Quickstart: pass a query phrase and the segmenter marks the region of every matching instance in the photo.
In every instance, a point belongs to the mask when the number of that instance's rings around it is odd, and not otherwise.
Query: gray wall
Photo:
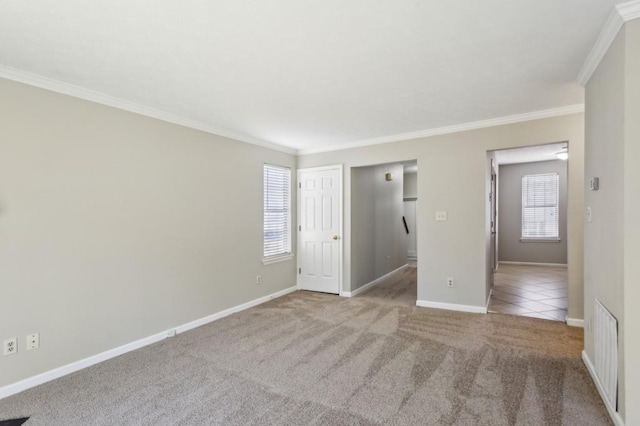
[[[585,173],[587,181],[593,177],[600,177],[600,191],[589,191],[585,184],[585,205],[592,208],[592,221],[585,224],[585,272],[585,350],[590,359],[594,361],[594,339],[592,325],[594,299],[599,299],[618,320],[619,340],[619,412],[627,425],[640,424],[640,364],[640,336],[636,327],[640,322],[640,292],[638,284],[640,277],[640,232],[638,217],[640,206],[640,172],[638,167],[640,131],[640,62],[638,52],[640,48],[640,20],[635,19],[624,25],[586,86],[586,130]]]
[[[352,270],[352,291],[406,264],[407,260],[407,250],[406,233],[402,224],[403,208],[403,169],[400,164],[355,168],[351,169],[353,196],[351,200],[352,223],[351,234],[353,252],[351,258]],[[385,172],[392,172],[393,181],[385,181]]]
[[[375,168],[371,167],[351,168],[351,177],[354,190],[351,199],[351,211],[354,218],[351,230],[351,235],[353,256],[351,256],[351,278],[353,285],[348,291],[352,291],[377,278],[375,260],[376,253],[375,240],[375,202],[376,198],[374,180]]]
[[[404,175],[403,194],[404,198],[417,198],[417,173],[406,173]]]
[[[36,88],[0,79],[0,281],[0,338],[19,337],[19,353],[0,358],[0,387],[296,285],[295,260],[264,266],[262,260],[262,169],[264,161],[295,168],[295,156],[220,137]],[[25,334],[40,332],[41,348],[28,352],[24,350]],[[262,275],[262,285],[256,285],[256,275]]]
[[[559,160],[505,165],[499,166],[500,178],[498,182],[500,219],[498,231],[499,245],[499,261],[506,261],[563,264],[567,264],[567,162]],[[559,205],[559,234],[560,242],[520,242],[521,237],[522,193],[522,177],[527,174],[558,173],[560,182]]]
[[[298,159],[299,168],[336,164],[344,164],[346,172],[344,196],[347,201],[353,195],[350,168],[373,164],[418,160],[418,198],[420,202],[417,228],[419,233],[418,250],[418,300],[485,307],[487,298],[487,217],[486,213],[487,175],[487,151],[546,143],[567,141],[571,143],[573,160],[569,166],[570,193],[569,212],[569,314],[571,318],[583,318],[582,270],[582,213],[583,199],[582,182],[584,178],[582,163],[584,136],[584,122],[582,113],[431,137],[316,154],[301,155]],[[343,290],[352,290],[351,258],[353,254],[351,236],[352,222],[351,205],[346,203],[344,215],[345,240],[344,247]],[[435,210],[448,210],[448,222],[435,222]],[[446,277],[454,277],[456,284],[452,289],[446,286]],[[580,182],[571,193],[572,181]]]

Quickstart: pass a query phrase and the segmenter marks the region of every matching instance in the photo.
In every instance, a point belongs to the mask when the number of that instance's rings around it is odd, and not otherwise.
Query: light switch
[[[445,211],[436,211],[436,221],[447,221],[447,212]]]

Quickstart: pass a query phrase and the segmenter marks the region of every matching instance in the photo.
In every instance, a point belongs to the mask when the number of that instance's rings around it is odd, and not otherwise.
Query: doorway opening
[[[417,160],[351,168],[351,289],[350,296],[383,298],[386,302],[390,302],[414,306],[417,299],[417,261],[418,251],[417,212]]]
[[[488,248],[488,282],[490,286],[488,312],[525,316],[558,321],[566,321],[568,302],[567,249],[567,209],[568,205],[567,176],[567,157],[559,154],[568,152],[568,142],[488,152],[489,197],[487,202],[489,239]]]

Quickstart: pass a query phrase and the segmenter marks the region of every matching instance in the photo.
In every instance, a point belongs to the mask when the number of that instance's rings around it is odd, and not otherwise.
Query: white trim
[[[489,310],[489,306],[492,294],[493,294],[493,288],[491,288],[489,292],[489,294],[486,301],[486,305],[485,307],[487,314]]]
[[[578,319],[566,317],[566,323],[568,326],[584,328],[584,320],[582,319]]]
[[[589,357],[587,353],[583,349],[582,354],[582,359],[587,368],[590,375],[595,384],[601,398],[613,422],[617,426],[624,426],[624,422],[618,412],[616,412],[614,407],[612,407],[605,396],[605,391],[604,393],[603,387],[599,379],[595,373],[595,368]]]
[[[528,262],[508,261],[499,261],[498,265],[499,264],[512,265],[534,266],[555,267],[567,268],[569,264],[547,263]]]
[[[520,238],[520,242],[527,243],[560,243],[562,239],[558,238],[534,238],[529,237],[525,238]]]
[[[336,146],[298,150],[297,154],[302,155],[333,151],[337,151],[347,149],[420,138],[466,131],[502,125],[566,115],[584,112],[584,104],[576,104],[568,106],[502,117],[430,129],[407,133],[393,135],[352,142]]]
[[[595,71],[617,35],[624,22],[640,17],[640,0],[632,1],[616,5],[610,14],[601,31],[598,38],[595,43],[585,61],[576,79],[577,84],[585,86]]]
[[[635,19],[640,18],[640,0],[634,0],[630,1],[616,5],[615,7],[617,11],[625,22]]]
[[[5,386],[0,387],[0,400],[28,389],[83,369],[118,356],[155,343],[164,339],[206,324],[216,320],[261,304],[278,297],[283,296],[296,290],[296,287],[291,287],[208,316],[135,341],[65,365]]]
[[[271,142],[236,133],[232,131],[161,110],[132,102],[127,100],[46,77],[2,65],[0,65],[0,77],[81,99],[127,111],[189,128],[263,147],[291,154],[296,154],[296,150]]]
[[[340,296],[345,297],[353,297],[361,293],[366,291],[382,282],[382,281],[403,270],[410,265],[406,264],[374,280],[362,286],[351,292],[343,291],[340,292]]]
[[[222,318],[242,311],[269,301],[276,298],[286,295],[297,290],[298,289],[294,286],[242,304],[225,310],[176,327],[177,333],[182,333]]]
[[[595,43],[588,55],[576,79],[577,83],[582,86],[586,85],[598,66],[613,41],[618,33],[624,22],[615,8],[610,14]]]
[[[456,311],[476,313],[480,313],[487,314],[487,307],[468,305],[454,304],[421,300],[416,300],[416,306],[423,307],[441,309]]]
[[[294,256],[293,254],[288,254],[284,255],[281,255],[269,257],[262,260],[263,265],[268,265],[285,261],[291,260]]]
[[[337,164],[335,165],[323,166],[313,167],[307,168],[297,169],[298,171],[311,172],[316,172],[321,171],[330,170],[338,168],[343,169],[343,164]]]

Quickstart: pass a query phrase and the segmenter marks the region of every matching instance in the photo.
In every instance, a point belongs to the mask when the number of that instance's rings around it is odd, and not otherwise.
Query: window
[[[263,172],[264,180],[264,219],[263,254],[265,262],[287,256],[291,256],[291,219],[290,200],[291,188],[290,184],[291,176],[291,172],[289,168],[265,164]]]
[[[522,239],[559,239],[559,175],[556,173],[545,174],[525,175],[522,179]]]

